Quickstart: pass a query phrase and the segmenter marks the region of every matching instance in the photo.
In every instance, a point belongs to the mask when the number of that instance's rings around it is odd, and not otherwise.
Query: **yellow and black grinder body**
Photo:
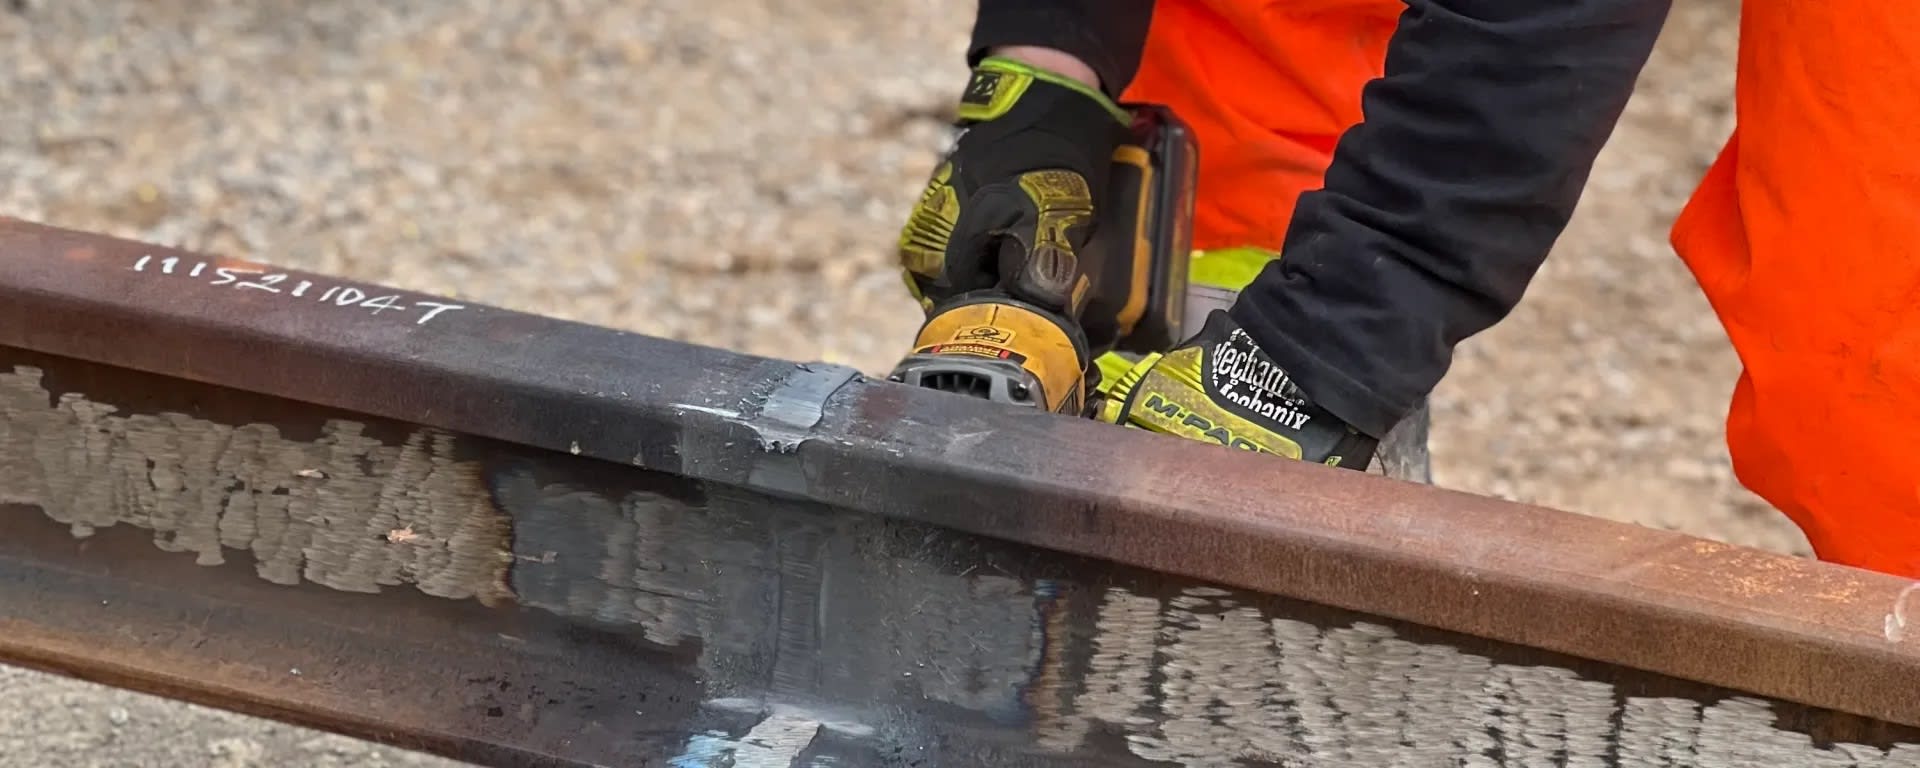
[[[1044,264],[1009,264],[1034,254],[1003,256],[998,285],[962,294],[929,308],[913,350],[888,376],[896,382],[1075,416],[1091,414],[1099,370],[1092,361],[1111,350],[1141,354],[1167,350],[1183,338],[1198,148],[1188,127],[1163,105],[1130,104],[1132,141],[1116,148],[1102,210],[1096,211],[1095,229],[1077,257],[1046,254]],[[1068,287],[1064,312],[1019,299],[1014,277],[1032,280],[1035,276]]]

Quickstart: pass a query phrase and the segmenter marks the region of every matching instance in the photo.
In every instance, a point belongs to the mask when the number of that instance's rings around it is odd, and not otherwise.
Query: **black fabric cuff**
[[[967,56],[968,66],[977,65],[992,48],[1020,45],[1054,48],[1075,56],[1089,65],[1099,77],[1102,90],[1116,100],[1138,71],[1153,11],[1153,0],[980,0]]]
[[[1438,384],[1449,368],[1456,345],[1501,321],[1516,306],[1573,213],[1594,162],[1622,113],[1661,29],[1671,0],[1566,0],[1551,3],[1502,0],[1410,0],[1386,53],[1385,73],[1362,90],[1363,121],[1340,136],[1322,187],[1299,195],[1278,262],[1268,265],[1240,295],[1232,315],[1315,401],[1361,430],[1378,437]]]
[[[1363,381],[1346,374],[1337,366],[1315,354],[1310,344],[1301,343],[1282,325],[1265,315],[1258,306],[1238,300],[1228,311],[1229,317],[1252,337],[1256,345],[1290,377],[1311,402],[1370,437],[1380,439],[1414,407],[1422,393],[1383,393]]]

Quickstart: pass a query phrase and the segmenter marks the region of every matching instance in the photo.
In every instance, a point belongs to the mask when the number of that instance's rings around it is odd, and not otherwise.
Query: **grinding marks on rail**
[[[1043,746],[1062,752],[1074,750],[1082,744],[1093,721],[1115,724],[1151,721],[1144,709],[1152,697],[1149,676],[1153,673],[1159,638],[1157,631],[1161,602],[1155,598],[1131,594],[1124,590],[1109,590],[1099,609],[1095,627],[1105,630],[1096,632],[1092,639],[1093,648],[1082,692],[1074,708],[1077,714],[1063,717],[1054,712],[1043,724],[1040,741]],[[1112,631],[1118,629],[1144,629],[1148,631]]]
[[[563,483],[544,483],[510,470],[496,479],[498,500],[516,519],[514,589],[520,603],[566,616],[637,627],[648,641],[669,646],[699,643],[702,667],[721,689],[734,680],[783,694],[831,689],[835,700],[868,701],[909,685],[929,698],[975,710],[1012,711],[1019,686],[1032,674],[1040,645],[1032,630],[1033,598],[1019,579],[983,574],[960,576],[909,558],[877,564],[855,548],[860,534],[831,530],[832,520],[796,513],[768,521],[764,498],[713,487],[699,504],[649,491],[632,491],[615,498]],[[592,558],[546,554],[593,552]]]
[[[1807,735],[1776,728],[1776,714],[1767,702],[1737,696],[1708,704],[1684,699],[1623,696],[1611,685],[1553,667],[1502,664],[1448,647],[1408,642],[1384,626],[1363,622],[1335,629],[1267,615],[1214,589],[1200,588],[1164,601],[1109,589],[1094,632],[1095,646],[1077,716],[1122,729],[1135,756],[1189,766],[1247,759],[1289,765],[1474,766],[1847,766],[1881,768],[1920,766],[1920,745],[1901,745],[1890,751],[1857,744],[1815,745]],[[1082,745],[1057,737],[1089,729],[1054,725],[1048,747],[1069,751]]]
[[[72,392],[55,396],[46,390],[39,370],[23,366],[0,374],[0,502],[35,505],[83,538],[104,527],[126,524],[153,531],[156,547],[169,552],[194,552],[203,566],[225,562],[223,547],[251,552],[260,578],[288,586],[305,580],[349,592],[377,592],[384,586],[413,585],[426,594],[457,599],[476,597],[489,602],[505,597],[507,523],[492,509],[478,466],[452,458],[453,435],[429,430],[414,431],[402,446],[390,446],[362,434],[363,425],[337,419],[325,423],[322,438],[308,442],[284,439],[272,425],[229,426],[176,413],[126,414]]]
[[[707,608],[713,601],[716,543],[704,516],[689,512],[684,504],[654,493],[636,492],[617,498],[563,484],[537,484],[525,474],[509,471],[495,481],[499,503],[518,517],[515,545],[520,564],[513,571],[513,586],[521,603],[570,617],[587,618],[606,624],[640,627],[647,641],[674,646],[693,638],[719,638],[722,631]]]
[[[891,524],[774,505],[755,495],[711,488],[697,501],[637,490],[614,497],[509,472],[498,496],[520,523],[515,587],[524,603],[617,624],[638,624],[655,643],[697,645],[709,690],[723,696],[751,696],[753,710],[804,701],[807,719],[873,723],[890,741],[916,743],[886,702],[939,702],[1031,728],[1039,748],[1058,754],[1100,749],[1106,734],[1118,734],[1135,757],[1182,765],[1228,764],[1438,766],[1918,766],[1920,746],[1815,745],[1807,735],[1781,729],[1769,703],[1747,699],[1696,700],[1637,696],[1558,667],[1502,663],[1443,644],[1415,642],[1376,622],[1331,626],[1279,615],[1233,591],[1195,587],[1168,598],[1065,582],[1029,581],[978,563],[957,573],[916,549],[879,546]],[[1065,605],[1090,598],[1088,618],[1068,621]],[[544,551],[601,553],[595,558],[543,558]],[[830,716],[817,708],[825,701],[850,707]]]
[[[49,394],[35,368],[0,372],[0,503],[34,504],[81,535],[122,522],[153,531],[156,546],[218,564],[224,547],[250,551],[263,578],[290,585],[303,579],[354,592],[407,584],[443,597],[502,596],[508,561],[523,604],[641,629],[656,644],[697,646],[710,694],[753,697],[772,717],[727,749],[772,760],[816,738],[821,729],[918,744],[891,701],[941,702],[1031,729],[1044,749],[1069,753],[1094,749],[1116,733],[1134,756],[1184,765],[1217,765],[1249,760],[1285,765],[1482,766],[1920,766],[1920,746],[1823,745],[1784,727],[1767,701],[1734,697],[1703,701],[1640,696],[1556,667],[1503,663],[1441,644],[1414,642],[1375,622],[1334,625],[1300,620],[1233,591],[1198,587],[1162,597],[1115,587],[1027,580],[968,555],[932,554],[939,539],[889,523],[769,503],[764,497],[713,487],[687,498],[640,490],[605,493],[511,469],[494,472],[491,498],[478,463],[455,460],[451,434],[420,430],[396,447],[370,439],[355,422],[329,421],[315,440],[293,441],[266,425],[229,426],[175,414],[128,414],[72,394]],[[516,521],[509,554],[503,514]]]
[[[913,550],[875,549],[889,524],[769,504],[764,498],[711,487],[698,501],[634,490],[615,497],[510,471],[499,480],[501,503],[519,520],[515,585],[523,603],[610,623],[639,625],[649,639],[667,645],[697,644],[710,691],[755,697],[749,708],[777,709],[781,702],[880,702],[832,715],[851,722],[900,723],[884,713],[899,694],[985,713],[1000,723],[1029,723],[1040,748],[1062,754],[1095,748],[1095,732],[1120,734],[1133,756],[1183,765],[1217,765],[1245,759],[1283,765],[1486,766],[1920,766],[1920,747],[1816,746],[1806,735],[1778,729],[1768,703],[1735,698],[1713,701],[1627,696],[1610,684],[1550,666],[1505,664],[1446,645],[1411,641],[1374,622],[1332,627],[1277,615],[1226,590],[1196,587],[1164,599],[1113,587],[1097,590],[1089,627],[1069,627],[1061,605],[1088,596],[1082,584],[1027,581],[979,564],[956,573]],[[543,557],[546,552],[596,552],[593,558]]]

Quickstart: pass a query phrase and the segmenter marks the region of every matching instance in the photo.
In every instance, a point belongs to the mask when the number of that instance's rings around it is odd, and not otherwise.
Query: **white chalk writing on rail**
[[[190,268],[183,269],[181,257],[169,256],[156,260],[151,254],[142,256],[130,267],[134,272],[202,278],[211,286],[229,286],[237,290],[253,290],[340,307],[356,307],[369,310],[369,314],[377,316],[388,310],[405,314],[419,311],[414,324],[424,324],[447,311],[465,309],[464,305],[446,303],[416,298],[404,302],[402,293],[371,296],[361,288],[345,285],[328,286],[313,299],[307,296],[316,285],[313,281],[294,277],[286,273],[270,273],[263,269],[213,265],[206,261],[195,261]]]

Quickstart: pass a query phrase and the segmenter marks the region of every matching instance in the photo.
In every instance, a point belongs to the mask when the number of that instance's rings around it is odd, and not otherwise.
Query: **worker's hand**
[[[1102,420],[1246,450],[1250,450],[1365,471],[1378,440],[1358,432],[1310,401],[1281,369],[1221,309],[1210,313],[1199,333],[1167,353],[1146,356],[1104,391],[1107,399],[1101,413]]]
[[[1005,58],[989,57],[976,68],[958,106],[960,137],[934,173],[903,229],[898,250],[909,291],[926,307],[971,290],[1000,287],[1025,300],[1057,312],[1078,298],[1073,281],[1078,254],[1091,235],[1115,148],[1129,137],[1129,116],[1097,89],[1075,79]]]

